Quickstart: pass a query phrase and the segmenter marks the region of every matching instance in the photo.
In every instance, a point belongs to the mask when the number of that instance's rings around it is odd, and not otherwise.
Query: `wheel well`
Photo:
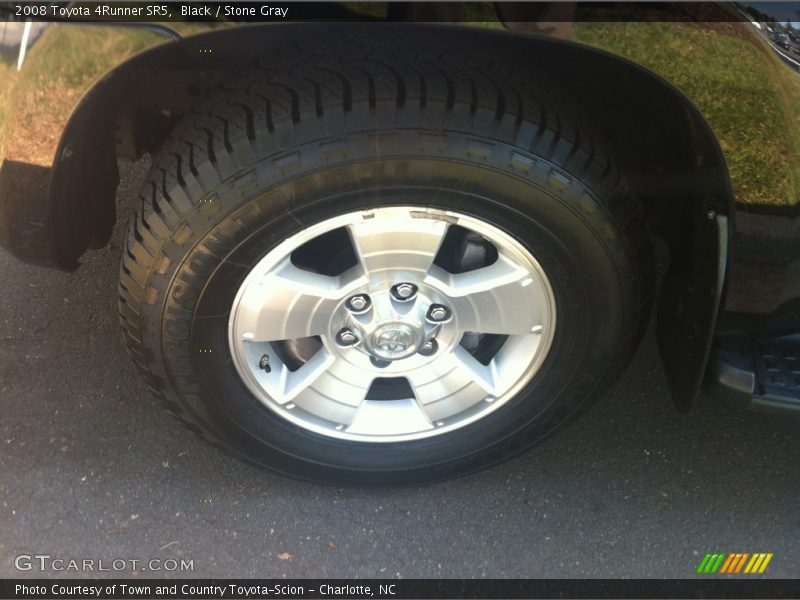
[[[368,43],[379,43],[379,27],[405,28],[404,34],[410,37],[422,29],[447,31],[448,39],[463,35],[468,43],[479,42],[509,50],[571,92],[613,153],[645,209],[652,233],[664,239],[670,249],[671,265],[662,289],[671,289],[669,296],[685,312],[676,316],[686,322],[685,342],[698,345],[689,352],[674,341],[661,344],[673,394],[683,407],[692,402],[698,388],[721,293],[726,247],[733,211],[733,198],[725,162],[716,138],[697,108],[678,90],[648,70],[622,58],[592,48],[560,40],[481,28],[409,24],[358,23],[336,25],[355,45],[342,51],[352,51],[364,37]],[[154,48],[119,66],[95,86],[73,115],[61,145],[73,137],[94,142],[81,144],[83,159],[66,162],[70,169],[86,169],[85,165],[100,165],[111,174],[91,179],[86,175],[75,180],[57,164],[54,168],[54,181],[84,181],[80,191],[92,214],[92,248],[103,244],[109,237],[114,218],[108,207],[113,205],[117,166],[106,157],[134,158],[157,150],[170,128],[206,93],[234,73],[257,64],[278,66],[292,59],[291,48],[299,46],[325,53],[339,51],[320,42],[331,25],[322,23],[298,23],[229,29],[198,35]],[[676,315],[661,302],[659,322],[674,328]],[[720,239],[717,225],[710,226],[705,215],[721,215],[728,228]],[[77,192],[68,185],[53,204],[67,203]],[[719,261],[703,257],[710,251],[722,253]],[[106,132],[113,122],[113,138]]]

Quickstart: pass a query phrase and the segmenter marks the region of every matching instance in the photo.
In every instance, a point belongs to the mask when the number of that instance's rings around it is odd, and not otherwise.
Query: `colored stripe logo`
[[[773,553],[756,553],[752,554],[748,553],[708,553],[707,552],[695,571],[700,574],[760,574],[764,573],[769,563],[773,557]]]

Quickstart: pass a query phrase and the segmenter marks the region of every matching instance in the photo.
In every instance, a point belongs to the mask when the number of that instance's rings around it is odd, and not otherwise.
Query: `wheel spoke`
[[[353,291],[366,282],[360,269],[356,267],[338,276],[327,276],[299,269],[288,259],[258,282],[256,290],[249,290],[241,299],[236,321],[236,329],[241,338],[253,341],[274,341],[295,339],[326,334],[330,314],[338,303]]]
[[[348,227],[355,252],[364,272],[371,275],[384,271],[396,270],[426,273],[430,267],[440,247],[448,226],[447,222],[439,219],[425,218],[412,218],[406,213],[405,218],[396,221],[376,220],[366,220]]]
[[[464,389],[467,385],[474,384],[483,390],[484,395],[495,393],[497,385],[496,373],[492,363],[484,365],[476,359],[461,346],[457,346],[453,351],[430,364],[427,369],[420,369],[409,373],[408,378],[417,397],[423,405],[444,397],[451,393]]]
[[[451,299],[453,312],[457,315],[459,330],[488,334],[528,334],[539,331],[542,321],[542,311],[548,309],[548,300],[541,292],[543,286],[531,285],[534,277],[539,277],[501,254],[495,263],[486,267],[458,274],[452,274],[434,266],[426,281],[440,288]]]
[[[358,368],[344,360],[337,360],[319,380],[298,399],[297,404],[321,417],[344,424],[342,428],[347,434],[394,435],[430,429],[434,426],[415,398],[395,400],[368,400],[366,396],[375,378],[375,374],[366,370]]]
[[[325,377],[326,372],[336,360],[335,356],[323,347],[311,359],[293,372],[284,364],[280,365],[271,381],[273,388],[273,398],[280,404],[286,404],[295,399],[321,379]]]
[[[434,421],[445,418],[463,411],[480,402],[492,397],[496,392],[498,379],[494,364],[484,365],[478,361],[463,348],[458,346],[451,353],[432,363],[426,368],[409,373],[408,377],[417,400],[423,411]]]
[[[295,397],[294,403],[301,408],[317,417],[330,422],[341,424],[342,429],[353,421],[365,398],[374,379],[374,374],[362,369],[358,369],[343,359],[338,359],[328,364],[327,370],[313,379],[313,384],[306,387]]]
[[[432,429],[433,425],[430,419],[414,398],[396,400],[365,400],[358,408],[353,419],[345,430],[347,433],[375,435],[381,436],[400,435]]]

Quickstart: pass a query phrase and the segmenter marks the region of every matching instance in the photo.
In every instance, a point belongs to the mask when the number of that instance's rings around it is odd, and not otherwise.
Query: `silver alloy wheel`
[[[557,320],[553,291],[541,266],[519,242],[493,225],[460,213],[412,207],[387,207],[330,218],[286,239],[256,264],[236,293],[229,322],[229,343],[234,365],[246,385],[259,401],[292,423],[325,436],[365,442],[398,442],[440,435],[481,419],[511,399],[539,370],[551,346]],[[454,274],[433,263],[448,230],[454,224],[478,234],[493,245],[498,255],[490,265]],[[341,228],[347,232],[357,263],[338,275],[319,274],[295,265],[292,253],[311,240]],[[507,336],[497,352],[481,361],[461,343],[466,334]],[[297,366],[280,354],[280,343],[306,339],[318,340],[314,353]],[[377,379],[403,382],[409,397],[378,399],[370,392]]]

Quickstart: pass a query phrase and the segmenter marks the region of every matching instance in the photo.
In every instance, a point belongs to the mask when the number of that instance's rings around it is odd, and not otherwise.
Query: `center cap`
[[[380,358],[388,360],[396,360],[408,357],[416,353],[424,337],[422,329],[411,324],[400,322],[390,322],[379,326],[370,337],[369,349],[372,354]]]

